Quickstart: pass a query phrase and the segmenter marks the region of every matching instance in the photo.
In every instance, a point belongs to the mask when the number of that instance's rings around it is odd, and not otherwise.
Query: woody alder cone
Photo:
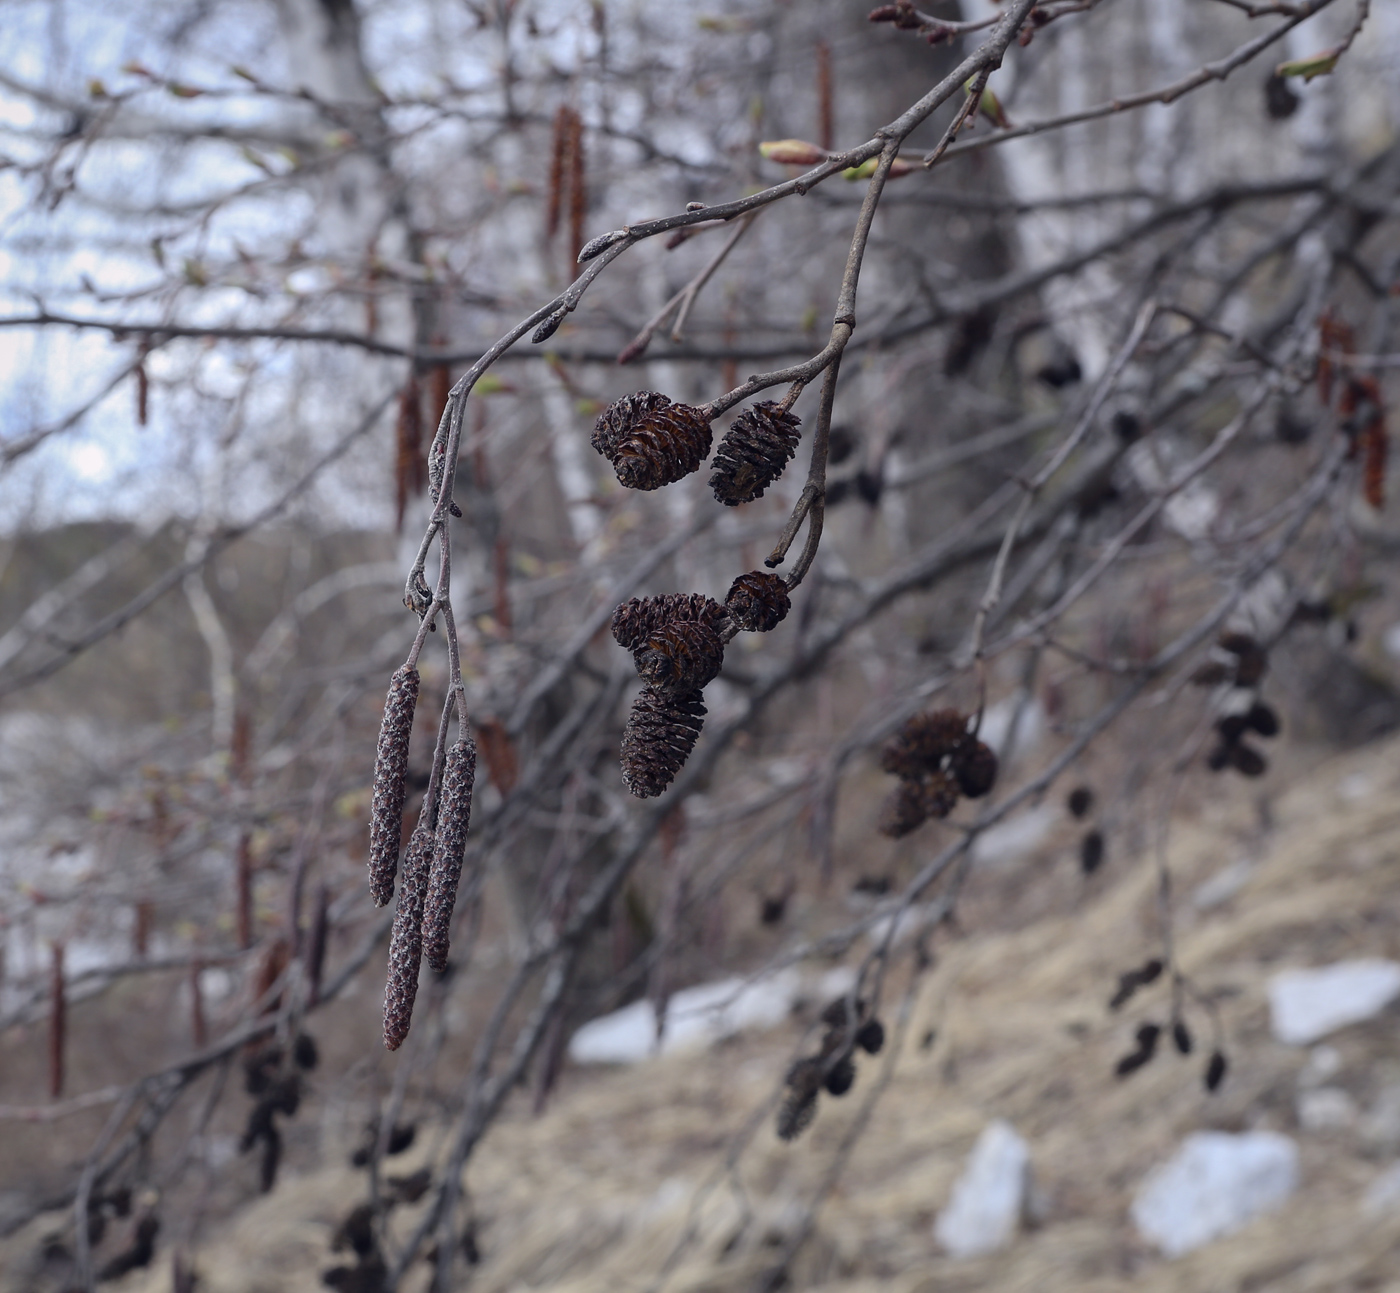
[[[635,659],[638,673],[649,686],[666,695],[679,695],[697,691],[714,679],[722,668],[724,645],[718,633],[706,623],[680,621],[661,626],[636,650]]]
[[[729,506],[735,506],[761,497],[770,483],[779,477],[795,452],[800,436],[800,419],[770,400],[753,405],[738,416],[722,439],[716,454],[709,483],[717,500]]]
[[[947,708],[910,716],[882,752],[881,767],[885,772],[905,778],[917,778],[937,769],[943,758],[958,751],[967,739],[966,717],[955,709]]]
[[[880,832],[894,839],[910,833],[930,817],[941,819],[947,816],[957,803],[958,787],[946,773],[935,772],[923,781],[904,779],[886,801],[879,826]]]
[[[791,604],[787,585],[780,576],[766,572],[754,571],[739,576],[732,585],[726,598],[725,607],[736,626],[744,631],[763,632],[772,630],[789,612]]]
[[[591,440],[593,447],[612,463],[619,482],[632,489],[653,490],[676,481],[698,469],[702,460],[709,454],[712,436],[709,421],[700,410],[685,404],[674,404],[665,396],[655,392],[639,392],[616,401],[599,416]]]
[[[963,795],[973,799],[984,796],[993,788],[998,772],[998,759],[993,750],[983,742],[968,740],[951,759],[951,767]]]
[[[417,990],[422,948],[422,923],[429,868],[434,848],[434,837],[432,832],[421,826],[414,831],[404,856],[402,882],[392,928],[385,995],[384,1038],[386,1048],[392,1051],[399,1047],[408,1033]]]
[[[657,797],[671,783],[690,755],[701,729],[706,711],[699,690],[680,696],[666,696],[647,686],[634,702],[621,743],[621,760],[623,780],[632,794],[640,798]]]
[[[373,783],[368,866],[370,892],[376,906],[384,906],[392,897],[399,856],[409,746],[420,679],[417,670],[404,666],[393,675],[385,706],[378,743]]]
[[[676,622],[698,622],[717,628],[726,615],[726,609],[705,595],[697,594],[672,594],[642,598],[632,598],[617,607],[612,617],[612,632],[616,641],[625,649],[634,651],[645,645],[647,638],[664,625]]]
[[[465,845],[470,818],[476,763],[476,745],[469,739],[461,739],[452,746],[446,758],[441,799],[438,810],[436,841],[425,902],[422,929],[424,955],[430,967],[439,974],[447,968],[451,921],[462,870]]]

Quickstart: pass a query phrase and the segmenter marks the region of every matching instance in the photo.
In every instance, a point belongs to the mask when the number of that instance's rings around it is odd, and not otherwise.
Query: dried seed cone
[[[824,1062],[819,1056],[796,1061],[785,1078],[788,1090],[777,1117],[777,1135],[785,1141],[793,1140],[811,1124],[815,1115],[818,1097],[823,1081]]]
[[[726,598],[725,607],[734,623],[742,630],[754,632],[770,631],[785,618],[792,606],[786,582],[779,575],[758,571],[740,575],[732,585]]]
[[[826,1091],[834,1097],[840,1097],[848,1093],[854,1083],[856,1075],[855,1066],[849,1056],[838,1060],[826,1075],[824,1083]]]
[[[436,842],[429,876],[422,923],[423,954],[431,968],[440,974],[446,969],[449,952],[450,927],[463,865],[464,852],[470,817],[476,765],[476,746],[469,738],[456,741],[447,754],[437,821]]]
[[[939,819],[946,818],[956,805],[959,792],[959,786],[953,777],[941,772],[932,774],[921,786],[928,816]]]
[[[887,798],[883,806],[878,829],[883,834],[891,838],[901,838],[921,826],[928,816],[920,783],[905,780]]]
[[[817,1102],[817,1092],[804,1093],[792,1088],[787,1094],[778,1112],[776,1128],[779,1138],[785,1141],[795,1140],[814,1120]]]
[[[666,695],[680,695],[700,690],[717,676],[723,663],[724,644],[716,630],[705,623],[679,621],[659,627],[635,653],[637,672],[649,686]]]
[[[717,500],[729,506],[735,506],[761,497],[769,485],[779,477],[794,454],[800,435],[800,420],[790,412],[781,410],[775,402],[764,400],[738,415],[722,439],[716,455],[709,483]]]
[[[919,781],[904,779],[886,801],[879,826],[880,832],[892,838],[900,838],[910,833],[930,817],[941,819],[951,812],[958,798],[957,783],[945,773],[935,772],[926,779]]]
[[[402,881],[392,929],[385,994],[384,1037],[386,1049],[396,1050],[408,1034],[417,990],[422,947],[422,924],[429,869],[434,849],[434,837],[432,832],[421,826],[414,831],[404,855]]]
[[[632,794],[640,798],[657,797],[671,783],[690,755],[701,729],[706,711],[699,691],[679,696],[665,696],[650,688],[644,688],[634,703],[621,743],[621,760],[623,780]]]
[[[676,481],[696,470],[711,449],[711,424],[701,411],[689,405],[672,403],[668,397],[655,392],[639,392],[616,401],[599,416],[591,440],[593,447],[611,462],[619,481],[627,488],[653,490]]]
[[[392,896],[399,857],[409,745],[420,679],[417,670],[404,666],[393,675],[387,697],[379,736],[373,784],[368,867],[370,893],[376,906],[385,906]]]
[[[959,710],[948,708],[914,715],[906,721],[882,752],[881,761],[882,770],[904,778],[917,778],[938,769],[942,760],[959,749],[967,739],[966,718]]]
[[[856,1037],[857,1044],[868,1053],[872,1055],[878,1054],[883,1047],[886,1035],[884,1026],[878,1018],[870,1018],[859,1030]]]
[[[962,794],[971,799],[979,798],[989,793],[995,783],[999,765],[995,752],[983,742],[967,743],[961,747],[952,760],[952,769]]]
[[[675,622],[698,622],[717,628],[726,615],[726,609],[705,595],[696,594],[669,594],[638,599],[632,598],[618,606],[613,614],[612,631],[614,638],[625,650],[637,650],[661,626]]]

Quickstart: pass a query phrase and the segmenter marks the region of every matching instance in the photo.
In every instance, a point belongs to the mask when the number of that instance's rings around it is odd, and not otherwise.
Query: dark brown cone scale
[[[392,896],[399,857],[409,746],[420,679],[417,670],[404,666],[393,675],[386,701],[378,742],[373,784],[368,861],[369,887],[375,906],[385,906]]]
[[[700,690],[717,676],[723,663],[724,644],[716,630],[708,624],[694,621],[677,621],[658,627],[635,652],[637,671],[648,686],[663,694],[676,696]]]
[[[958,796],[958,787],[950,775],[935,771],[923,780],[904,779],[886,801],[879,826],[880,832],[892,838],[899,838],[910,833],[930,817],[940,819],[946,817],[955,807]]]
[[[906,721],[881,753],[881,769],[887,772],[904,778],[917,778],[938,769],[943,759],[957,751],[967,739],[966,717],[955,709],[947,708],[914,715]]]
[[[735,579],[726,598],[725,607],[736,626],[742,630],[754,632],[770,631],[787,616],[791,606],[788,588],[781,576],[754,570]]]
[[[441,973],[446,969],[450,946],[450,927],[462,870],[466,838],[469,826],[476,765],[476,747],[469,738],[456,741],[447,754],[437,820],[436,841],[423,913],[422,934],[424,956],[433,971]]]
[[[698,622],[717,628],[726,615],[726,609],[705,595],[698,594],[669,594],[638,599],[632,598],[617,607],[612,617],[612,632],[616,641],[625,649],[634,651],[645,644],[647,638],[663,625],[679,621]]]
[[[971,799],[979,798],[989,793],[995,783],[998,772],[998,760],[994,751],[982,741],[969,741],[952,758],[952,770],[963,795]]]
[[[421,826],[414,831],[404,855],[401,886],[392,929],[385,994],[384,1037],[386,1049],[396,1050],[408,1034],[417,990],[422,948],[422,921],[430,865],[434,848],[434,834]]]
[[[761,497],[769,485],[780,476],[795,452],[800,436],[800,420],[789,411],[780,410],[775,402],[765,400],[740,413],[723,437],[717,450],[709,483],[717,500],[729,506],[735,506]]]
[[[710,423],[701,411],[689,405],[673,403],[669,398],[656,392],[637,392],[610,405],[597,419],[591,441],[594,448],[612,463],[619,482],[626,487],[641,490],[653,490],[676,481],[697,470],[702,460],[709,454],[712,437]]]
[[[671,783],[690,755],[701,729],[706,711],[699,691],[680,696],[665,696],[648,687],[644,688],[633,704],[621,745],[621,761],[623,780],[632,794],[640,798],[657,797]]]
[[[902,781],[888,797],[883,805],[878,829],[882,834],[895,839],[901,838],[918,828],[928,817],[920,785],[913,781]]]

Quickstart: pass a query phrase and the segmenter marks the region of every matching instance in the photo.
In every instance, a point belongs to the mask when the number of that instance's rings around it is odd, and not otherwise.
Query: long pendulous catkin
[[[446,969],[450,946],[450,927],[463,865],[465,843],[469,825],[476,765],[476,747],[470,737],[456,741],[447,754],[441,800],[439,804],[435,847],[429,876],[422,923],[423,954],[431,969],[439,973]]]
[[[402,882],[392,928],[385,993],[384,1038],[386,1048],[392,1051],[399,1047],[409,1031],[417,989],[422,949],[422,924],[429,869],[434,849],[434,833],[421,826],[414,831],[404,855]]]
[[[416,669],[404,665],[393,675],[387,697],[379,736],[373,785],[368,868],[370,893],[376,906],[385,906],[392,897],[399,856],[409,746],[420,679]]]

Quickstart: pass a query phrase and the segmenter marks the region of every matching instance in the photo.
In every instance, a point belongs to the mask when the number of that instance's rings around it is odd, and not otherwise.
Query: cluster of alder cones
[[[777,1116],[777,1133],[782,1140],[793,1140],[810,1125],[815,1116],[818,1099],[822,1091],[834,1097],[844,1096],[853,1086],[856,1075],[854,1057],[858,1049],[874,1056],[882,1049],[885,1038],[885,1026],[869,1010],[864,1002],[857,1003],[854,1020],[846,998],[838,998],[827,1005],[819,1018],[827,1026],[818,1053],[796,1060],[786,1077],[786,1094]]]
[[[1243,739],[1251,733],[1267,739],[1279,735],[1280,723],[1276,710],[1258,698],[1259,687],[1268,668],[1268,651],[1253,635],[1241,632],[1228,632],[1222,635],[1211,655],[1191,676],[1191,681],[1200,686],[1228,685],[1230,702],[1226,711],[1215,723],[1217,742],[1207,757],[1207,767],[1215,773],[1231,768],[1250,778],[1262,776],[1269,768],[1266,757]]]
[[[401,880],[391,935],[384,1018],[385,1047],[396,1050],[408,1034],[416,994],[421,960],[440,973],[447,969],[451,921],[462,871],[475,777],[476,747],[466,731],[448,750],[435,804],[427,804],[403,854]],[[409,745],[420,681],[417,669],[404,665],[392,677],[379,737],[373,787],[368,864],[370,893],[376,906],[385,906],[392,896],[399,867]]]
[[[701,408],[674,402],[658,392],[643,391],[618,399],[598,417],[590,442],[612,465],[620,483],[631,489],[653,490],[675,482],[695,471],[710,453],[712,437],[709,414]],[[717,500],[732,507],[760,498],[793,457],[800,435],[800,420],[777,402],[763,401],[740,413],[720,442],[709,483]]]
[[[791,609],[786,583],[779,575],[754,570],[735,579],[723,605],[702,594],[672,594],[629,600],[615,608],[611,632],[621,647],[632,652],[637,671],[645,685],[634,702],[620,747],[623,780],[633,795],[644,799],[661,794],[685,764],[699,735],[706,712],[701,692],[721,669],[725,645],[737,631],[771,631]]]
[[[787,583],[778,575],[755,571],[736,578],[723,606],[702,594],[674,594],[630,600],[617,608],[612,623],[613,636],[624,649],[631,651],[644,687],[634,703],[621,744],[623,780],[632,794],[644,798],[660,795],[671,783],[694,749],[706,712],[701,693],[722,667],[724,646],[737,631],[769,631],[785,617],[790,607]],[[643,391],[618,399],[598,417],[590,443],[612,464],[619,482],[630,489],[653,490],[672,483],[697,470],[712,448],[710,415],[701,408],[675,402],[657,392]],[[760,498],[793,457],[800,435],[800,420],[779,403],[765,400],[740,413],[720,442],[709,483],[717,500],[731,507]]]
[[[1171,1018],[1166,1028],[1152,1021],[1145,1021],[1139,1025],[1134,1034],[1134,1048],[1119,1058],[1113,1071],[1119,1079],[1127,1078],[1152,1061],[1158,1051],[1158,1042],[1168,1032],[1176,1050],[1182,1056],[1191,1055],[1196,1041],[1181,1012],[1180,1002],[1174,991]],[[1110,1011],[1119,1011],[1140,989],[1158,981],[1166,965],[1161,959],[1155,957],[1121,974],[1114,994],[1108,1004]],[[1228,1061],[1224,1051],[1217,1046],[1210,1054],[1202,1074],[1203,1085],[1208,1094],[1217,1091],[1226,1076]]]
[[[885,802],[879,830],[894,839],[909,834],[930,818],[942,819],[950,813],[961,795],[973,800],[990,792],[998,774],[998,759],[993,750],[968,730],[969,716],[951,707],[913,715],[902,726],[881,754],[881,769],[900,778],[900,784]]]

